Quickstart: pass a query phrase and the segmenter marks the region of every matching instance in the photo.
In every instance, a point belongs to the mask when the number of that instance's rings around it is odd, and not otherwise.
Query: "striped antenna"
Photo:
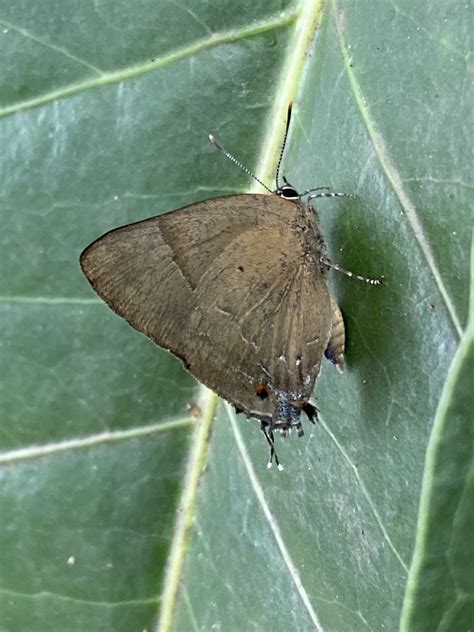
[[[292,102],[290,102],[288,106],[287,120],[285,133],[283,141],[280,152],[280,154],[276,170],[275,178],[276,186],[277,191],[280,190],[279,182],[280,170],[281,165],[285,148],[288,135],[291,117],[292,109]]]
[[[215,137],[211,134],[209,134],[209,139],[214,146],[242,170],[249,175],[255,180],[264,188],[270,193],[273,193],[271,189],[268,187],[252,172],[233,156],[224,146],[219,143]]]

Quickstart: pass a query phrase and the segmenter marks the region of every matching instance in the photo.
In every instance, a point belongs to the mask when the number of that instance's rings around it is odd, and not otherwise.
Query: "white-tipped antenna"
[[[270,193],[273,193],[271,189],[264,184],[256,175],[247,168],[230,153],[224,146],[219,143],[215,137],[211,134],[209,134],[209,139],[213,145],[229,159],[233,162],[242,170],[248,175],[249,175],[255,180],[264,188]]]
[[[279,182],[280,169],[286,144],[290,124],[292,109],[292,102],[290,102],[288,106],[287,120],[285,133],[283,141],[281,148],[275,176],[276,188],[278,190],[280,189]]]

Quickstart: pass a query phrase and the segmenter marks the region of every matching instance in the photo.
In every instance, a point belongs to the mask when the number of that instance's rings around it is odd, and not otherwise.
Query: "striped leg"
[[[328,187],[320,187],[308,190],[300,195],[303,196],[313,192],[318,191],[318,193],[314,193],[307,198],[307,203],[310,203],[312,199],[320,198],[347,197],[351,198],[355,197],[351,194],[336,192],[331,191]]]
[[[343,268],[339,265],[332,262],[324,256],[320,258],[321,263],[329,268],[333,269],[344,274],[349,277],[368,283],[372,285],[380,285],[384,283],[384,277],[373,279],[369,278],[350,272]]]

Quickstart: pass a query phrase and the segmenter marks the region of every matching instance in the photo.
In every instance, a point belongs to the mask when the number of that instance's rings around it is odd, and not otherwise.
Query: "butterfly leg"
[[[274,445],[274,437],[272,429],[268,427],[268,423],[264,422],[261,422],[261,429],[265,437],[270,448],[270,457],[266,467],[270,468],[274,460],[279,470],[283,470],[283,466],[280,464]]]
[[[376,278],[374,279],[365,277],[348,271],[339,265],[332,262],[324,256],[319,259],[323,265],[331,269],[333,269],[344,274],[349,277],[354,278],[358,280],[363,281],[372,285],[380,285],[384,283],[384,277]]]
[[[340,309],[332,296],[330,297],[333,316],[329,341],[325,352],[325,357],[331,361],[336,367],[339,372],[342,372],[344,368],[345,333],[344,321]]]
[[[313,195],[309,195],[307,199],[307,204],[310,205],[312,200],[317,198],[349,197],[351,198],[354,197],[352,194],[331,191],[328,187],[317,187],[319,188],[310,189],[302,193],[299,197],[302,197],[310,193]],[[316,191],[318,193],[312,193]]]

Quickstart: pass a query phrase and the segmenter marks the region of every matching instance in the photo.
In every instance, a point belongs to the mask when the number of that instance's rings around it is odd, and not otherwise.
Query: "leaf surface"
[[[469,9],[456,2],[423,5],[362,2],[291,3],[235,2],[104,2],[80,6],[71,1],[13,3],[0,1],[2,64],[0,108],[2,138],[0,324],[1,481],[0,508],[0,628],[7,630],[101,630],[160,629],[397,630],[413,551],[418,562],[419,530],[429,523],[436,549],[437,507],[425,499],[418,514],[425,457],[434,417],[448,432],[451,407],[439,402],[454,402],[470,367],[455,356],[456,380],[449,372],[468,314],[470,217],[469,126],[466,69]],[[348,338],[347,371],[341,376],[325,364],[314,393],[322,421],[302,438],[277,441],[284,472],[266,469],[267,449],[257,426],[219,403],[214,425],[215,396],[200,390],[178,362],[132,330],[95,297],[80,271],[77,259],[82,249],[106,230],[206,198],[250,189],[247,177],[215,151],[206,138],[210,131],[271,186],[288,103],[296,100],[283,174],[300,190],[318,185],[356,194],[356,199],[319,202],[318,208],[331,259],[356,273],[386,277],[386,285],[376,289],[334,274],[330,284],[345,316]],[[447,597],[429,619],[421,565],[412,569],[402,620],[442,627],[447,620],[464,621],[466,600],[454,611],[449,596],[464,594],[468,559],[455,544],[456,580],[446,580]],[[433,469],[433,498],[442,505],[445,488],[436,484],[438,475],[460,485],[469,466],[457,463],[455,449],[443,445],[454,465]],[[453,506],[445,515],[458,544],[466,537],[467,524]],[[187,409],[197,402],[203,414],[199,424]],[[463,446],[464,427],[460,422],[455,445]]]

